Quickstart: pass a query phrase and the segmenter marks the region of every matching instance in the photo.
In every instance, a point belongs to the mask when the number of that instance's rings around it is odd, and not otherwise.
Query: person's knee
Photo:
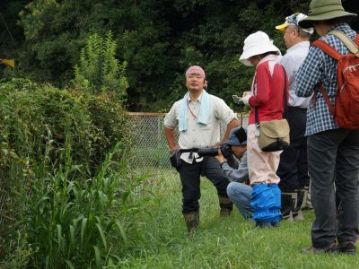
[[[235,183],[234,182],[230,182],[227,187],[227,194],[229,198],[233,198],[231,197],[235,196],[236,191],[237,187]]]

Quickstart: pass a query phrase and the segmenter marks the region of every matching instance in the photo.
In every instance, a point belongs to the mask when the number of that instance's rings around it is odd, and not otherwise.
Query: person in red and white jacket
[[[244,42],[243,52],[240,57],[240,61],[247,66],[254,66],[256,69],[252,84],[251,91],[245,92],[242,98],[243,103],[250,106],[251,110],[248,124],[247,135],[247,140],[248,164],[250,183],[253,187],[257,184],[267,184],[269,188],[276,188],[273,192],[280,195],[278,184],[280,180],[276,173],[279,163],[281,151],[267,152],[263,152],[258,145],[258,131],[255,124],[255,109],[258,110],[259,122],[264,121],[279,120],[283,118],[285,104],[285,100],[288,96],[288,92],[285,71],[279,62],[281,57],[279,49],[274,45],[266,33],[259,31],[248,36]],[[279,214],[274,220],[265,221],[264,223],[257,223],[258,226],[276,226],[281,217],[276,207],[276,212],[274,215]],[[280,196],[274,198],[278,203],[280,209]]]

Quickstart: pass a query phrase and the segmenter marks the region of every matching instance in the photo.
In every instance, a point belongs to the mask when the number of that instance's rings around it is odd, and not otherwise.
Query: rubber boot
[[[295,207],[297,203],[297,193],[295,192],[282,192],[281,197],[281,202],[282,206],[281,210],[282,214],[282,219],[293,221],[293,212]]]
[[[309,186],[305,186],[304,188],[305,192],[306,190],[305,201],[303,201],[303,205],[302,209],[306,210],[310,210],[314,208],[313,207],[311,203],[311,197],[310,188],[310,184]]]
[[[293,219],[296,220],[304,220],[304,217],[302,211],[303,205],[305,201],[306,190],[304,189],[301,189],[297,190],[297,200],[295,206],[293,210]]]
[[[309,188],[308,186],[304,186],[301,190],[304,192],[302,205],[301,209],[304,210],[306,207],[308,199],[308,194]]]
[[[185,213],[183,214],[186,224],[188,232],[191,232],[195,230],[199,225],[199,212],[188,212],[190,213]]]
[[[219,196],[220,214],[221,217],[225,217],[230,215],[233,208],[233,204],[231,200],[227,197]]]

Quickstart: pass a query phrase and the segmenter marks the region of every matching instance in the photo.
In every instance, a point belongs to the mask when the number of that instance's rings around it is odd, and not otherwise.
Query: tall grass
[[[200,203],[200,225],[198,230],[191,236],[187,234],[184,221],[181,212],[181,185],[178,175],[172,170],[161,170],[153,173],[151,180],[147,186],[149,190],[148,200],[146,206],[148,210],[140,213],[134,218],[138,219],[137,224],[142,226],[142,240],[138,242],[137,247],[127,252],[127,257],[117,264],[117,268],[200,268],[224,268],[228,269],[277,268],[358,268],[358,256],[319,254],[307,254],[302,251],[310,245],[310,227],[314,216],[312,211],[305,211],[305,220],[296,222],[283,221],[280,227],[275,229],[256,229],[253,223],[244,220],[236,209],[229,218],[220,218],[217,194],[209,180],[203,179],[201,185],[202,195]]]
[[[52,177],[48,177],[37,181],[32,189],[33,195],[29,197],[29,207],[28,218],[26,222],[30,242],[37,250],[33,262],[34,266],[38,268],[63,268],[67,266],[71,268],[100,267],[112,258],[113,244],[112,238],[116,238],[116,250],[120,252],[126,247],[127,240],[122,221],[118,218],[122,200],[120,185],[120,180],[125,180],[111,172],[112,158],[110,153],[97,176],[84,182],[70,179],[71,172],[75,167],[68,163]]]
[[[42,178],[38,178],[31,187],[31,194],[25,202],[27,211],[23,215],[21,236],[27,240],[20,248],[20,253],[28,259],[18,262],[27,263],[26,266],[32,268],[99,268],[119,262],[124,255],[125,251],[135,243],[128,236],[128,232],[135,228],[131,219],[138,210],[135,203],[129,203],[130,194],[141,182],[140,178],[132,177],[124,161],[113,161],[115,154],[122,154],[124,147],[119,144],[108,154],[97,175],[85,181],[72,178],[73,172],[77,167],[71,164],[71,159],[53,175],[50,173]],[[14,263],[15,256],[7,264]]]

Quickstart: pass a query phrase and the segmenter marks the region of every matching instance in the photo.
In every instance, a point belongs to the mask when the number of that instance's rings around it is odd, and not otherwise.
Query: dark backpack
[[[330,101],[326,90],[321,84],[320,91],[327,105],[330,112],[333,116],[335,121],[339,127],[349,129],[359,129],[359,51],[358,47],[359,43],[359,35],[356,36],[355,43],[342,32],[334,30],[330,32],[341,40],[351,53],[343,55],[339,53],[327,43],[321,40],[316,40],[312,45],[319,48],[333,58],[337,60],[337,86],[334,106]]]

